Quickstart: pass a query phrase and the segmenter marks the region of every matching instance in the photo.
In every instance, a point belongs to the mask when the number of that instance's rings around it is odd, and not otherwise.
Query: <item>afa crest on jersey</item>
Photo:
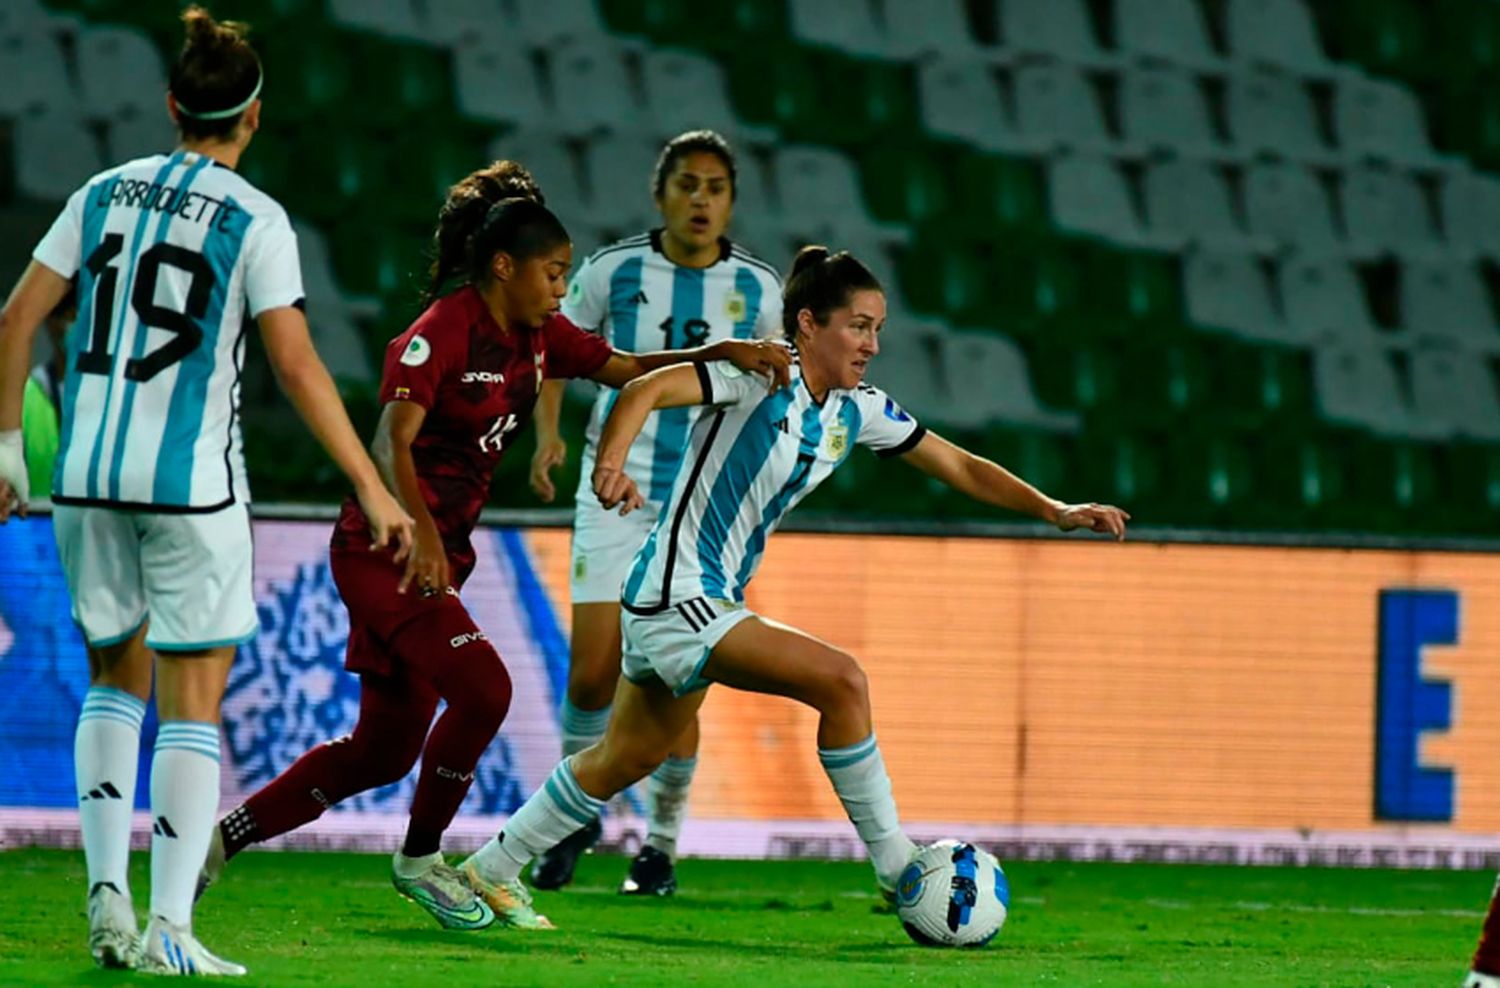
[[[745,293],[736,290],[726,293],[724,303],[724,315],[729,319],[735,322],[740,322],[745,319],[748,309],[748,305]]]
[[[825,447],[827,455],[832,458],[843,458],[848,448],[848,427],[841,425],[835,425],[828,428],[825,434]]]

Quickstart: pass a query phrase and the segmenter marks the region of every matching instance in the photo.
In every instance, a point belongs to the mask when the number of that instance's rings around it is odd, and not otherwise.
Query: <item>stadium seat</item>
[[[1262,496],[1255,486],[1255,467],[1251,452],[1239,437],[1219,434],[1203,435],[1188,431],[1173,434],[1163,446],[1166,458],[1165,468],[1173,482],[1153,499],[1165,502],[1159,506],[1143,504],[1136,511],[1165,509],[1172,523],[1209,526],[1246,525],[1242,517],[1253,500]]]
[[[1386,437],[1435,439],[1444,438],[1447,429],[1442,423],[1418,416],[1407,399],[1395,365],[1385,350],[1375,346],[1338,345],[1317,348],[1314,364],[1317,403],[1321,415],[1330,422],[1361,427]]]
[[[962,322],[969,322],[994,317],[996,304],[995,287],[996,273],[983,257],[967,247],[951,248],[939,242],[916,241],[903,251],[898,269],[903,298],[918,310]]]
[[[340,284],[334,270],[330,248],[327,239],[321,230],[293,216],[292,225],[296,235],[305,291],[309,300],[321,309],[338,308],[345,317],[374,317],[378,311],[376,302],[371,296],[362,296]]]
[[[334,270],[339,284],[356,293],[380,298],[388,308],[392,303],[410,305],[425,285],[427,260],[424,255],[426,242],[404,230],[371,226],[367,223],[344,222],[335,227],[332,239]]]
[[[104,169],[105,161],[94,135],[77,118],[65,113],[28,113],[17,120],[14,126],[14,179],[17,192],[31,198],[63,202],[91,176]]]
[[[375,33],[403,40],[425,40],[426,32],[422,26],[416,4],[411,0],[383,0],[373,3],[368,0],[326,0],[328,17],[334,23],[344,28]]]
[[[1477,531],[1472,524],[1472,517],[1491,519],[1500,509],[1500,445],[1482,445],[1454,442],[1440,447],[1440,475],[1449,511],[1439,512],[1439,517],[1448,520],[1457,531]]]
[[[872,0],[845,0],[831,5],[823,0],[787,0],[788,18],[793,38],[808,44],[825,46],[856,55],[879,55],[884,51],[885,43]]]
[[[1022,54],[1064,59],[1074,65],[1108,68],[1119,65],[1118,56],[1102,48],[1098,43],[1085,0],[1049,0],[1045,3],[1037,3],[1030,0],[986,0],[997,6],[1003,44],[1006,49]]]
[[[732,102],[741,116],[755,123],[769,125],[786,134],[802,135],[812,139],[822,130],[830,112],[824,104],[813,60],[804,49],[777,41],[767,52],[738,52],[731,63],[730,86]]]
[[[1459,254],[1482,254],[1492,258],[1500,257],[1500,177],[1467,169],[1454,168],[1445,174],[1439,187],[1438,200],[1444,239],[1450,251]]]
[[[1311,13],[1301,0],[1227,0],[1225,24],[1229,52],[1234,59],[1274,66],[1311,78],[1333,76],[1338,67],[1327,58]]]
[[[549,55],[555,110],[551,120],[552,125],[566,134],[584,136],[600,131],[617,130],[628,133],[641,132],[647,121],[624,60],[625,51],[615,41],[607,39],[596,40],[579,38],[550,50]]]
[[[1306,349],[1221,338],[1209,338],[1212,384],[1220,406],[1221,420],[1231,427],[1251,430],[1278,429],[1304,430],[1311,424],[1313,417],[1311,355]]]
[[[838,229],[854,239],[874,243],[903,243],[909,235],[901,228],[876,223],[869,218],[862,201],[859,181],[852,160],[835,150],[807,145],[783,145],[774,153],[772,173],[783,219],[801,221],[809,228]],[[841,238],[831,237],[829,241],[837,243]]]
[[[0,4],[0,47],[4,46],[11,38],[45,37],[66,20],[46,9],[39,0],[10,0],[4,4]]]
[[[1419,414],[1446,425],[1452,434],[1465,438],[1500,443],[1500,396],[1497,392],[1495,377],[1486,363],[1463,351],[1426,349],[1413,352],[1411,358],[1413,404]]]
[[[476,120],[517,124],[524,127],[539,127],[552,124],[552,112],[543,92],[531,54],[521,45],[507,41],[487,41],[455,48],[453,59],[454,86],[458,110],[465,116]]]
[[[1023,135],[1015,125],[1005,107],[999,82],[991,65],[981,59],[941,57],[927,60],[916,67],[917,96],[921,122],[931,135],[961,140],[987,151],[1016,153],[1038,151],[1046,145],[1046,140]]]
[[[433,222],[449,188],[464,175],[487,163],[483,143],[462,127],[450,126],[433,129],[413,128],[403,133],[393,144],[394,153],[391,157],[391,182],[402,192],[373,212],[416,226],[424,226]]]
[[[508,0],[514,12],[514,25],[517,36],[528,46],[539,49],[549,49],[562,44],[578,40],[595,43],[606,38],[606,28],[594,0]]]
[[[1329,195],[1314,172],[1296,162],[1256,162],[1244,171],[1245,214],[1250,232],[1297,251],[1299,255],[1319,257],[1344,254],[1344,245],[1335,224]]]
[[[1144,175],[1145,205],[1150,231],[1163,237],[1210,248],[1269,252],[1275,246],[1271,240],[1250,234],[1242,225],[1232,200],[1231,189],[1222,172],[1210,163],[1183,159],[1174,159],[1149,164]]]
[[[1108,158],[1073,153],[1056,156],[1048,164],[1048,198],[1051,215],[1059,227],[1070,232],[1099,236],[1127,246],[1181,246],[1147,232],[1139,219],[1125,178]]]
[[[869,212],[879,220],[898,223],[920,224],[935,220],[954,231],[981,228],[982,234],[993,235],[996,224],[1006,222],[997,211],[1006,206],[1017,212],[1026,208],[1011,201],[1014,194],[1008,186],[1005,193],[976,173],[966,184],[963,178],[955,185],[953,171],[972,162],[1007,163],[1004,159],[971,153],[959,148],[909,140],[876,143],[866,148],[861,158],[860,175]],[[954,209],[959,203],[954,194],[961,188],[974,199],[963,203],[962,211]],[[987,211],[992,205],[996,212]]]
[[[889,315],[879,337],[880,351],[870,364],[869,379],[885,390],[920,420],[940,421],[953,403],[953,397],[945,385],[941,371],[942,351],[949,334],[941,325],[915,320],[897,320]]]
[[[1417,168],[1442,167],[1446,161],[1433,150],[1421,107],[1416,98],[1408,89],[1396,83],[1354,75],[1347,75],[1338,82],[1335,92],[1333,121],[1338,143],[1344,151],[1377,160]]]
[[[1210,158],[1222,156],[1226,149],[1214,131],[1204,96],[1193,76],[1184,71],[1165,66],[1148,66],[1126,69],[1121,76],[1120,94],[1123,131],[1128,140],[1151,150],[1164,150],[1191,157]]]
[[[1269,278],[1253,255],[1216,251],[1194,251],[1186,256],[1184,267],[1184,283],[1189,319],[1198,325],[1226,330],[1246,339],[1280,343],[1300,343],[1305,342],[1287,324],[1273,300]]]
[[[1076,441],[1066,434],[1005,426],[991,429],[987,432],[982,450],[986,455],[1048,494],[1067,500],[1075,500],[1094,497],[1083,477]]]
[[[1114,25],[1117,48],[1138,58],[1164,62],[1199,71],[1222,72],[1228,64],[1212,45],[1201,7],[1196,0],[1114,0]]]
[[[978,428],[997,423],[1026,426],[1050,431],[1076,432],[1080,424],[1079,416],[1072,413],[1053,411],[1042,407],[1033,393],[1024,355],[1014,343],[990,333],[951,331],[944,340],[940,355],[939,372],[949,398],[949,404],[942,417],[944,421],[963,428]]]
[[[1309,343],[1343,342],[1355,345],[1376,345],[1379,341],[1377,326],[1371,317],[1364,293],[1353,268],[1344,259],[1292,256],[1280,265],[1279,282],[1288,325],[1294,337]]]
[[[584,156],[585,172],[587,176],[588,199],[587,214],[590,224],[602,227],[637,231],[656,224],[657,213],[652,202],[651,178],[661,145],[638,134],[611,134],[589,141]]]
[[[543,190],[549,207],[566,223],[587,213],[587,197],[581,171],[573,153],[564,141],[551,132],[521,130],[502,135],[490,143],[486,153],[491,160],[510,159],[522,163],[532,174]],[[640,176],[641,188],[647,187],[648,175],[644,173]]]
[[[998,318],[1003,320],[1006,331],[1014,335],[1040,335],[1075,338],[1103,336],[1095,323],[1096,313],[1085,313],[1084,308],[1089,292],[1085,269],[1076,253],[1069,251],[1064,243],[1049,239],[1035,241],[1007,240],[999,242],[992,258],[987,261],[989,279],[994,285],[994,296],[1003,308]],[[971,321],[994,323],[997,317],[971,317]]]
[[[969,23],[964,0],[923,0],[923,2],[884,2],[883,7],[882,54],[888,58],[911,61],[921,58],[938,57],[963,59],[976,58],[996,58],[998,51],[977,42]]]
[[[953,185],[935,187],[929,198],[943,202],[953,228],[978,234],[987,233],[1042,231],[1048,224],[1043,178],[1037,167],[1029,161],[981,154],[945,155],[952,167]],[[925,217],[909,209],[906,214],[910,220],[921,220]]]
[[[657,49],[642,54],[644,100],[651,134],[667,138],[682,132],[707,127],[718,131],[737,143],[769,140],[773,133],[768,129],[745,124],[738,119],[728,97],[728,86],[723,70],[717,62],[703,56],[681,51]]]
[[[415,127],[435,128],[443,119],[454,115],[453,74],[448,52],[364,34],[356,38],[350,46],[357,66],[352,104],[370,127],[392,129]]]
[[[1446,74],[1454,81],[1466,83],[1475,78],[1491,78],[1500,67],[1500,7],[1488,2],[1441,4],[1432,10],[1435,32],[1429,39],[1430,50],[1441,57],[1443,63],[1433,67],[1441,74]]]
[[[1427,255],[1442,253],[1443,245],[1434,226],[1429,207],[1417,182],[1406,173],[1374,166],[1359,166],[1345,171],[1339,180],[1347,247],[1354,256],[1368,258],[1384,253]]]
[[[1381,440],[1361,437],[1349,443],[1346,452],[1352,497],[1344,509],[1347,526],[1375,530],[1406,530],[1422,523],[1422,519],[1437,502],[1439,480],[1429,447],[1414,442]]]
[[[1015,69],[1013,81],[1017,128],[1023,137],[1049,147],[1098,152],[1116,150],[1116,142],[1107,129],[1099,99],[1081,71],[1070,65],[1059,63],[1027,63]]]
[[[1269,155],[1326,164],[1337,164],[1342,159],[1329,149],[1322,136],[1313,105],[1302,81],[1294,76],[1260,71],[1231,74],[1227,83],[1225,101],[1229,130],[1232,142],[1244,153]]]
[[[426,0],[418,6],[419,21],[418,30],[429,43],[453,47],[504,45],[513,34],[511,20],[506,14],[502,0]]]
[[[109,120],[127,113],[162,115],[167,84],[160,57],[148,36],[130,27],[88,27],[77,39],[77,61],[80,85],[86,113],[96,119]]]
[[[317,132],[303,131],[300,138],[293,146],[294,159],[297,163],[293,179],[283,191],[283,203],[290,212],[323,223],[330,222],[361,204],[380,202],[380,196],[388,192],[392,185],[388,170],[391,161],[373,142],[352,137],[330,142]]]
[[[1434,340],[1478,353],[1500,355],[1500,334],[1484,284],[1475,266],[1455,262],[1435,261],[1409,261],[1402,266],[1400,281],[1401,321],[1406,331],[1421,340]]]
[[[61,48],[49,33],[29,33],[0,36],[0,77],[6,81],[0,88],[0,117],[16,117],[26,114],[46,113],[59,118],[77,117],[82,111],[80,101],[70,80]]]
[[[1121,392],[1121,368],[1114,346],[1102,343],[1083,343],[1076,340],[1060,340],[1043,337],[1030,343],[1027,349],[1029,366],[1036,397],[1046,406],[1067,410],[1075,409],[1087,412],[1116,406]]]
[[[122,162],[149,155],[168,153],[178,144],[178,135],[172,123],[161,108],[157,108],[119,115],[108,123],[105,136],[106,160],[113,162]]]
[[[1342,59],[1357,63],[1364,69],[1375,74],[1400,78],[1429,77],[1442,71],[1442,66],[1434,63],[1435,58],[1443,58],[1445,53],[1429,51],[1429,27],[1435,27],[1444,8],[1458,8],[1485,5],[1468,3],[1427,5],[1406,0],[1363,0],[1333,19],[1333,27]],[[1453,50],[1462,52],[1466,46],[1460,45]]]
[[[1128,336],[1134,338],[1168,337],[1180,335],[1183,319],[1182,294],[1175,257],[1139,250],[1120,250],[1097,243],[1073,244],[1072,252],[1081,268],[1083,291],[1084,320],[1090,324],[1095,336]]]
[[[314,28],[296,33],[288,32],[280,33],[267,40],[260,49],[268,79],[274,79],[277,97],[275,113],[279,121],[294,123],[347,117],[353,96],[355,68],[351,49],[338,34],[325,28]]]
[[[293,170],[294,144],[282,129],[263,126],[258,132],[236,168],[245,179],[280,201],[284,200]]]

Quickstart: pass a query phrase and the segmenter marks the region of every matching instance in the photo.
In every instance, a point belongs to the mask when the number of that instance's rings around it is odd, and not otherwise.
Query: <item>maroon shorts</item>
[[[466,640],[472,641],[485,638],[462,603],[455,588],[425,597],[414,584],[401,594],[397,589],[404,567],[393,562],[389,553],[335,549],[330,554],[331,570],[350,617],[350,631],[344,667],[352,672],[390,676],[402,660],[396,641],[403,629],[421,620],[425,638],[437,637],[444,641],[457,641],[460,636],[478,636]]]

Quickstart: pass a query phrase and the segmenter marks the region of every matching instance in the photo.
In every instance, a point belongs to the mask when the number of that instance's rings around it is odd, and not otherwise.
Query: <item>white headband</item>
[[[177,104],[178,113],[183,116],[197,120],[221,120],[240,114],[252,104],[258,97],[262,88],[264,77],[263,71],[258,78],[254,88],[248,97],[238,105],[228,109],[205,112],[196,112],[188,109],[178,99]]]

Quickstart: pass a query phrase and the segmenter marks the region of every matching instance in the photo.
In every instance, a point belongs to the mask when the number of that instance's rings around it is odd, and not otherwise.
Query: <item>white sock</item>
[[[565,697],[560,710],[560,723],[563,757],[568,757],[597,743],[604,735],[612,708],[608,705],[597,711],[581,710]]]
[[[866,846],[878,877],[883,885],[892,886],[915,850],[915,846],[901,831],[890,780],[873,733],[854,745],[832,749],[819,749],[819,757],[831,782],[859,836]]]
[[[151,868],[151,914],[178,925],[190,926],[196,881],[207,855],[220,795],[219,729],[216,723],[174,721],[163,723],[156,739],[150,782],[153,825]]]
[[[491,882],[501,883],[515,879],[528,862],[598,817],[606,802],[586,794],[577,783],[568,759],[564,759],[554,770],[543,785],[511,816],[499,835],[487,842],[472,859],[481,876]]]
[[[443,863],[443,854],[439,851],[426,855],[414,857],[409,857],[402,852],[398,850],[393,859],[393,869],[397,875],[404,878],[413,879],[419,877],[436,865]]]
[[[113,884],[123,896],[130,896],[127,877],[132,815],[135,798],[141,726],[147,704],[128,692],[104,686],[93,686],[86,693],[75,734],[75,779],[79,803],[80,823],[90,894],[99,883]]]
[[[677,841],[685,817],[688,797],[697,761],[696,757],[685,759],[669,757],[649,776],[647,784],[648,831],[646,843],[675,859]]]

